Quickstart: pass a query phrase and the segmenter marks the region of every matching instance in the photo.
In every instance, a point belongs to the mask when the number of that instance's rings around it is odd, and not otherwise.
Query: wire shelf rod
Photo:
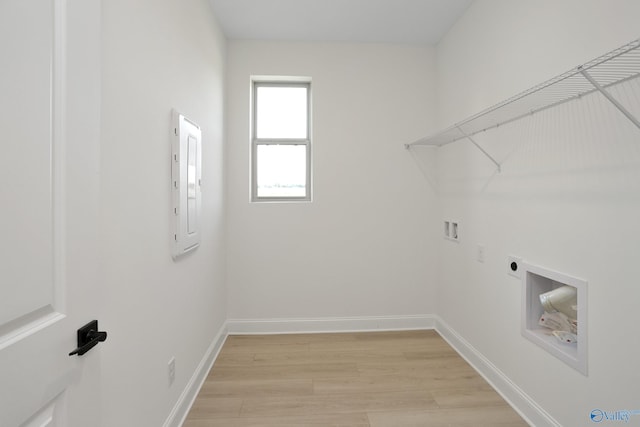
[[[502,171],[501,170],[501,165],[484,149],[472,138],[472,136],[466,134],[462,129],[458,128],[458,129],[463,135],[466,138],[476,147],[488,158],[496,165],[498,172]]]
[[[415,145],[427,145],[442,146],[509,123],[539,112],[599,91],[610,100],[614,98],[604,89],[640,77],[640,38],[619,48],[535,86],[448,127],[440,132],[405,145],[408,148]],[[639,122],[632,114],[625,110],[624,114],[637,126]],[[617,101],[613,103],[618,108],[622,107]]]
[[[632,114],[621,104],[607,91],[594,80],[587,71],[581,71],[585,78],[591,82],[597,90],[601,93],[620,111],[631,121],[640,129],[640,121]]]

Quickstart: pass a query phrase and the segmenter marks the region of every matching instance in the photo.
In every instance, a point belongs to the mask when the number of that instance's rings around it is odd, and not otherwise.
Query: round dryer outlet
[[[519,279],[521,278],[520,269],[520,265],[521,267],[522,260],[520,257],[514,256],[508,256],[507,259],[507,274]]]

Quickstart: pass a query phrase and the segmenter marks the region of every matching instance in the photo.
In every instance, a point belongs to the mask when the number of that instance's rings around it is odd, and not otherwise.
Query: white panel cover
[[[173,220],[172,241],[172,257],[176,258],[196,248],[200,242],[201,179],[201,131],[199,126],[178,112],[174,111],[172,134],[172,177],[171,181],[172,195],[172,208],[171,215]]]

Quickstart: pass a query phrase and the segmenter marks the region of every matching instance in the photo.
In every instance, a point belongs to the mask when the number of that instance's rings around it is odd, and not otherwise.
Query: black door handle
[[[98,320],[93,320],[77,330],[77,343],[78,347],[69,354],[69,356],[75,355],[82,356],[100,342],[104,342],[107,338],[107,332],[101,331],[98,330]]]

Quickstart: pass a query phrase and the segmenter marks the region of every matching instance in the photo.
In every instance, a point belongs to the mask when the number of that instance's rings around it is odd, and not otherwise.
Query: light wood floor
[[[194,404],[183,427],[296,426],[339,426],[362,427],[366,426],[477,427],[528,426],[518,415],[435,331],[243,336],[230,336],[225,343]]]

